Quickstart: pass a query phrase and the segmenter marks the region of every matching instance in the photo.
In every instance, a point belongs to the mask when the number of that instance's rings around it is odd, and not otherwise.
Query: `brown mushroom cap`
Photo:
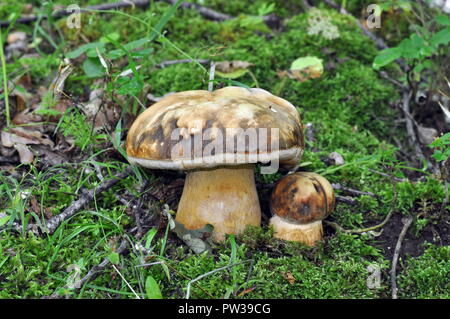
[[[325,219],[330,214],[334,206],[334,193],[331,184],[323,177],[317,174],[308,172],[299,172],[287,175],[278,181],[272,193],[271,198],[270,207],[272,214],[277,216],[293,224],[305,224]]]
[[[172,149],[180,140],[172,140],[172,132],[176,129],[181,129],[185,139],[193,139],[194,134],[210,128],[220,129],[224,137],[230,134],[226,129],[231,128],[240,128],[244,130],[248,128],[279,128],[279,152],[271,152],[269,141],[264,155],[279,159],[281,165],[292,166],[297,165],[304,151],[304,142],[301,122],[299,114],[293,105],[284,99],[277,97],[262,89],[248,89],[237,87],[226,87],[212,92],[199,90],[187,91],[173,94],[164,98],[139,115],[131,127],[127,137],[126,148],[130,163],[150,168],[173,169],[190,169],[221,166],[226,165],[238,165],[249,163],[247,154],[262,154],[260,149],[250,149],[247,144],[244,151],[240,151],[235,148],[232,152],[219,154],[215,152],[210,160],[200,162],[191,156],[187,157],[182,154],[174,160],[171,155]],[[225,156],[233,156],[234,162],[219,160]],[[214,135],[209,141],[204,141],[202,148],[214,141]],[[227,149],[224,144],[223,150]]]

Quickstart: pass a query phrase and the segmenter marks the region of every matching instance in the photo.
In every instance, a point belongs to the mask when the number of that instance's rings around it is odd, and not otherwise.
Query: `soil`
[[[417,257],[424,253],[425,247],[424,243],[432,243],[436,245],[444,246],[450,244],[450,225],[448,216],[444,216],[445,220],[435,225],[430,222],[420,231],[419,236],[415,236],[413,232],[414,224],[409,228],[407,232],[401,247],[400,257],[407,257],[405,256]],[[385,258],[391,260],[393,256],[396,244],[400,233],[404,225],[401,214],[394,214],[385,226],[381,235],[376,239],[377,247],[382,248]]]

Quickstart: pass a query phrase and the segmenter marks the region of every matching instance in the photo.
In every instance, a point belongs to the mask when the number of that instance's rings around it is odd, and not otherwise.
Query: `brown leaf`
[[[286,279],[288,280],[288,281],[291,285],[294,284],[296,279],[294,277],[291,272],[286,272],[288,273],[282,272],[281,271],[282,276]]]
[[[47,135],[40,132],[36,130],[25,129],[20,127],[10,129],[9,131],[2,131],[1,135],[1,139],[3,146],[8,147],[12,147],[15,143],[24,144],[40,144],[47,145],[53,148],[54,144]]]
[[[217,70],[224,73],[231,73],[239,69],[247,69],[251,66],[253,66],[254,65],[248,62],[242,61],[235,60],[237,61],[227,61],[217,62],[215,63],[216,69]]]
[[[9,44],[20,41],[25,41],[26,39],[26,33],[21,31],[16,31],[9,33],[7,37],[7,43]]]
[[[15,143],[14,146],[14,148],[18,151],[20,159],[20,162],[23,164],[30,164],[33,162],[34,158],[34,156],[30,149],[24,144],[19,143]]]

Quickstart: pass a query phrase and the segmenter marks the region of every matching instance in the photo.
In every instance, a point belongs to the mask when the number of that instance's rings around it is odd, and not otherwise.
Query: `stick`
[[[393,259],[392,262],[392,267],[390,272],[391,274],[392,299],[398,299],[397,293],[398,291],[396,280],[396,269],[401,247],[403,241],[407,231],[413,221],[413,216],[409,216],[406,220],[403,227],[398,239],[394,253]]]
[[[80,8],[80,12],[88,12],[91,10],[107,10],[124,8],[133,6],[141,7],[145,7],[149,5],[150,0],[136,0],[132,1],[120,1],[115,3],[111,3],[98,5],[89,6],[86,8]],[[15,21],[15,24],[28,24],[34,22],[38,19],[38,16],[31,16],[19,18]],[[61,17],[68,16],[74,13],[73,11],[68,11],[66,8],[55,11],[51,16],[56,19]],[[3,27],[9,26],[11,22],[9,21],[0,21],[0,26]],[[45,15],[40,18],[43,19],[48,19]]]
[[[223,270],[234,267],[234,266],[248,262],[252,263],[251,264],[250,269],[254,268],[253,267],[253,263],[254,263],[253,259],[249,260],[247,260],[231,264],[211,271],[201,275],[194,279],[189,282],[187,286],[186,297],[184,298],[189,299],[190,293],[190,288],[191,284],[202,279],[203,278],[210,275]]]
[[[336,229],[342,231],[346,233],[363,233],[371,231],[382,227],[387,224],[387,223],[393,215],[398,196],[397,188],[397,184],[393,178],[393,175],[392,177],[394,196],[391,202],[391,203],[388,215],[385,218],[381,223],[370,227],[351,230],[344,229],[343,227],[338,224],[334,222],[326,221],[327,220],[323,221]]]
[[[83,193],[79,199],[74,202],[61,213],[58,215],[53,217],[46,222],[47,232],[52,234],[62,222],[72,216],[93,200],[95,196],[106,190],[110,188],[118,182],[128,176],[132,170],[131,171],[131,167],[127,167],[123,172],[119,174],[113,179],[107,180],[100,184],[98,187]]]
[[[336,203],[337,202],[339,202],[351,205],[356,205],[357,202],[353,199],[348,197],[342,196],[337,196],[339,195],[335,196]]]
[[[337,190],[341,190],[357,196],[362,196],[364,195],[374,197],[378,197],[374,193],[361,191],[343,186],[341,184],[337,183],[333,183],[332,185],[333,189]]]
[[[193,9],[200,13],[202,16],[208,19],[216,21],[223,21],[232,19],[235,17],[225,14],[221,13],[194,3],[183,2],[180,6],[180,8],[191,9]],[[175,4],[177,0],[163,0],[166,2],[171,4]]]
[[[134,290],[128,282],[123,276],[114,264],[112,266],[117,273],[118,273],[121,278],[126,284],[130,289],[136,297],[136,299],[141,299],[140,297]]]
[[[187,59],[182,59],[178,60],[170,60],[164,61],[154,66],[157,68],[161,69],[172,65],[185,63],[189,63],[196,62],[200,64],[207,64],[211,61],[204,59],[199,59],[195,60]]]
[[[214,83],[213,84],[215,73],[215,63],[213,62],[211,62],[209,78],[208,85],[208,91],[212,92],[213,91]]]
[[[147,7],[151,1],[147,0],[135,0],[133,1],[121,1],[114,3],[105,4],[89,6],[85,8],[80,8],[80,12],[89,12],[93,10],[109,10],[130,7]],[[236,17],[221,13],[194,3],[183,2],[180,6],[180,8],[197,10],[204,18],[215,21],[222,21],[234,19]],[[38,16],[33,16],[18,18],[15,22],[15,24],[28,24],[38,20]],[[55,19],[73,14],[73,11],[68,11],[66,8],[55,11],[52,16]],[[269,23],[274,19],[274,15],[269,15],[265,16],[262,16],[263,21]],[[0,27],[5,27],[10,25],[12,21],[0,21]],[[172,5],[176,3],[176,0],[156,0],[159,1],[163,1]],[[39,17],[42,19],[47,19],[46,15]]]
[[[409,102],[411,98],[412,92],[407,90],[403,90],[402,105],[404,106],[399,106],[405,114],[406,126],[407,131],[408,141],[410,145],[414,150],[417,157],[417,159],[426,159],[423,153],[418,140],[416,136],[415,128],[417,124],[410,112]],[[427,161],[430,169],[433,169],[433,166],[431,162]]]

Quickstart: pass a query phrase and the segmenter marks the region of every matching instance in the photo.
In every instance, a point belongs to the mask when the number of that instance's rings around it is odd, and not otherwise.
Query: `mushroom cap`
[[[295,107],[289,102],[262,89],[249,89],[238,87],[226,87],[212,92],[201,90],[195,90],[176,93],[164,98],[140,114],[132,125],[127,136],[126,149],[130,163],[149,168],[176,169],[212,168],[227,165],[240,165],[248,163],[265,162],[279,160],[281,165],[288,167],[297,165],[303,153],[304,147],[304,140],[300,116]],[[278,147],[272,145],[272,134],[278,128]],[[256,142],[248,142],[253,131]],[[227,147],[226,140],[232,141],[232,147]],[[238,147],[237,140],[246,141]],[[263,139],[265,134],[263,128],[266,128],[267,140]],[[202,142],[198,137],[204,137]]]
[[[333,209],[335,200],[334,193],[332,186],[325,178],[315,173],[305,172],[299,172],[287,175],[280,179],[275,186],[271,196],[270,207],[272,214],[277,216],[293,224],[305,224],[324,219],[330,214]]]

